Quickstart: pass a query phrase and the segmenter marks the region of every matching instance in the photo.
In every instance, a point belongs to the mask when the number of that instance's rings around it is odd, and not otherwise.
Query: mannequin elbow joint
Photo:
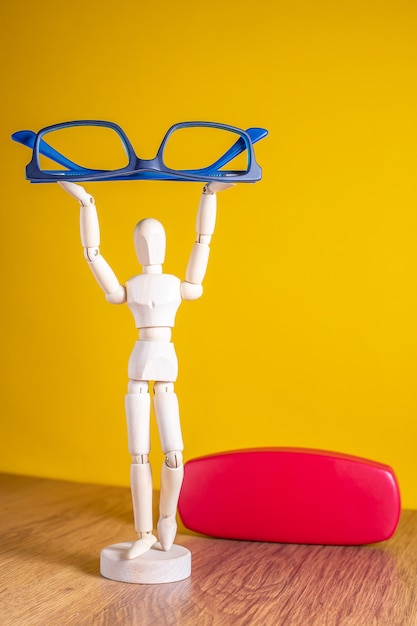
[[[100,249],[97,247],[93,247],[91,248],[88,247],[84,248],[84,255],[87,261],[91,263],[97,260],[97,259],[100,255]]]

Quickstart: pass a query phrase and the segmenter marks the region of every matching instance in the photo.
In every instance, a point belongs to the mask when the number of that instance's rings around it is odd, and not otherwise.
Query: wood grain
[[[102,548],[109,544],[132,539],[132,516],[129,489],[87,485],[0,474],[0,622],[2,626],[167,625],[225,626],[229,625],[342,626],[417,626],[417,511],[403,511],[398,529],[393,538],[384,543],[359,547],[312,546],[219,540],[189,534],[183,529],[177,541],[192,551],[192,576],[184,581],[159,585],[136,585],[119,583],[102,578],[99,573],[99,555]]]

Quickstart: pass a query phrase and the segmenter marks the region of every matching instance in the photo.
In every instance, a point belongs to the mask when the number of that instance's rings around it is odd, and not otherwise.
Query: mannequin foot
[[[131,547],[128,551],[126,555],[128,559],[132,559],[136,558],[140,556],[146,552],[157,542],[157,538],[151,533],[146,533],[135,542],[133,543]]]
[[[176,515],[175,514],[167,516],[161,516],[158,522],[157,528],[158,536],[161,546],[164,551],[169,551],[172,546],[174,542],[177,530]]]

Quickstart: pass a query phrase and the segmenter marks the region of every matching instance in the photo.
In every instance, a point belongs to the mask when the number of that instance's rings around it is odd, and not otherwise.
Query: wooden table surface
[[[99,572],[99,556],[101,548],[116,542],[134,539],[129,489],[125,488],[89,485],[0,474],[0,622],[1,626],[161,625],[197,626],[260,625],[332,626],[337,625],[368,626],[417,626],[417,511],[403,511],[399,526],[393,538],[384,543],[361,547],[333,547],[262,543],[211,539],[189,534],[181,527],[177,542],[192,550],[192,577],[181,582],[158,585],[140,585],[119,583],[102,578]]]

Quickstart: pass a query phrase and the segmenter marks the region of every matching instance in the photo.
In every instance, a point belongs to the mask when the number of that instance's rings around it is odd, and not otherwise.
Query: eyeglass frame
[[[262,171],[255,158],[253,143],[265,137],[268,133],[267,129],[255,128],[245,131],[234,126],[212,122],[182,122],[172,125],[165,135],[154,159],[145,160],[138,157],[131,143],[123,129],[117,123],[100,120],[76,120],[47,126],[36,133],[34,141],[27,137],[23,138],[24,133],[32,133],[32,131],[19,131],[12,136],[13,139],[27,145],[33,144],[32,158],[26,167],[26,178],[32,182],[37,183],[55,182],[59,180],[75,180],[81,182],[89,181],[140,180],[169,180],[189,182],[196,181],[204,182],[223,181],[230,183],[244,182],[251,183],[261,179]],[[43,137],[53,131],[76,126],[96,126],[108,128],[116,132],[122,141],[128,158],[128,164],[124,167],[112,171],[94,170],[81,167],[65,158],[47,144]],[[175,170],[166,166],[163,160],[163,155],[166,144],[172,133],[180,128],[204,127],[215,128],[236,133],[239,137],[233,146],[211,166],[194,170]],[[58,173],[44,172],[39,168],[39,154],[43,154],[42,145],[47,147],[66,162],[66,167],[74,167],[72,171],[64,170]],[[244,150],[248,150],[248,168],[246,172],[239,174],[227,174],[214,168],[223,166]]]

